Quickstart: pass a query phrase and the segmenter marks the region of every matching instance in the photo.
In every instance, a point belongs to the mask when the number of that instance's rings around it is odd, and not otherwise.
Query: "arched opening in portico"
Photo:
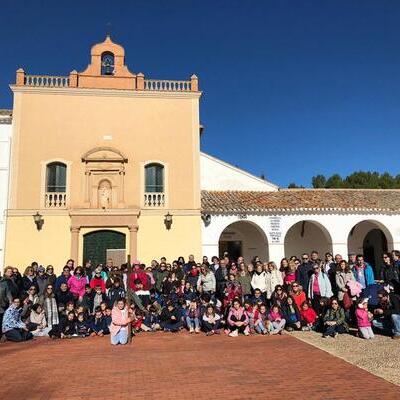
[[[312,251],[317,251],[322,259],[323,259],[325,252],[332,252],[332,239],[327,229],[318,222],[310,220],[304,220],[298,222],[289,228],[285,236],[284,244],[285,252],[285,256],[288,257],[295,256],[300,258],[302,253],[309,253]]]
[[[393,239],[389,229],[381,223],[374,220],[365,220],[356,224],[350,231],[348,237],[348,253],[363,254],[365,261],[369,263],[374,269],[375,273],[379,272],[380,265],[382,264],[382,253],[392,250]]]
[[[220,235],[219,242],[219,256],[222,257],[226,251],[232,260],[237,260],[238,256],[243,256],[246,262],[250,262],[256,255],[263,261],[268,261],[269,254],[268,253],[268,240],[263,230],[256,224],[250,221],[237,221],[227,226]]]

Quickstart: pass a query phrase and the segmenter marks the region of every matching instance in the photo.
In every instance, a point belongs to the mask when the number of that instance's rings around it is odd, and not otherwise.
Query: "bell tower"
[[[125,64],[125,51],[123,47],[113,42],[108,34],[106,38],[102,43],[95,44],[91,49],[91,61],[87,68],[82,72],[72,71],[70,74],[70,87],[86,88],[109,89],[115,89],[136,90],[136,75],[130,72]]]

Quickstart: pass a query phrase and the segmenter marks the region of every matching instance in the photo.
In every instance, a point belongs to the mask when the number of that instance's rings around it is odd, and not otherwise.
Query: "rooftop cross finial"
[[[107,37],[111,37],[112,25],[109,21],[106,25],[106,35]]]

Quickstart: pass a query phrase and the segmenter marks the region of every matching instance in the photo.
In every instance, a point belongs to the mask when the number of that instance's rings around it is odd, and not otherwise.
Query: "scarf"
[[[54,296],[50,297],[46,297],[45,299],[44,306],[46,314],[47,323],[49,327],[60,324],[59,323],[58,310],[56,301],[54,297]]]

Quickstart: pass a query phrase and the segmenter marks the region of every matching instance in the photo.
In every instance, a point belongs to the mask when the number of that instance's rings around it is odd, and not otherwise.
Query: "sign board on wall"
[[[269,234],[272,243],[281,243],[282,230],[281,227],[281,217],[279,216],[270,216],[269,219]]]

